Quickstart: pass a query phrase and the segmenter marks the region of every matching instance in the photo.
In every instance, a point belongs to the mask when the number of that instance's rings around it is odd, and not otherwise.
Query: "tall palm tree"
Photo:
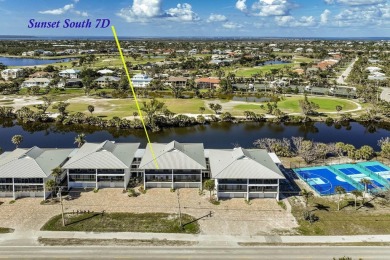
[[[75,139],[75,143],[74,141],[75,145],[77,143],[79,148],[86,142],[85,138],[85,134],[83,133],[79,134],[78,134]]]
[[[53,196],[56,184],[54,180],[52,179],[48,180],[47,180],[45,184],[46,189],[51,192],[51,197],[53,200]]]
[[[364,200],[365,196],[368,191],[368,185],[371,185],[372,183],[372,181],[371,180],[366,178],[362,178],[360,181],[360,183],[364,185],[365,189],[364,190],[363,199],[363,203],[364,205]]]
[[[306,189],[302,189],[302,192],[301,190],[300,195],[304,198],[305,202],[305,207],[309,206],[308,205],[309,199],[310,198],[314,196],[314,193],[311,191],[307,191]]]
[[[338,195],[338,211],[340,210],[340,206],[341,196],[342,195],[346,193],[346,191],[343,187],[339,186],[337,186],[336,185],[335,190]]]
[[[14,135],[11,140],[11,141],[15,146],[16,144],[16,148],[18,148],[18,147],[21,143],[23,140],[23,136],[21,135]]]
[[[62,174],[62,170],[61,167],[57,167],[53,169],[52,172],[52,176],[56,179],[54,179],[56,184],[58,183],[58,179],[61,175]]]
[[[363,195],[361,191],[357,190],[354,190],[350,193],[354,195],[355,201],[355,211],[357,208],[357,199],[358,197],[362,197]]]

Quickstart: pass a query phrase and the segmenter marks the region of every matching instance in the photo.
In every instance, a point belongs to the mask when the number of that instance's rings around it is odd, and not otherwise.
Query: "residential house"
[[[24,76],[24,70],[22,69],[19,68],[15,69],[6,69],[1,72],[1,77],[6,80],[14,79],[19,78]]]
[[[198,88],[215,88],[219,87],[220,81],[220,79],[213,77],[210,77],[206,78],[199,78],[195,80],[196,83]]]
[[[29,78],[22,83],[21,87],[30,87],[34,86],[45,87],[49,86],[51,80],[46,78]]]
[[[135,157],[138,148],[140,144],[138,143],[117,143],[110,141],[105,141],[101,143],[86,143],[72,154],[70,159],[62,168],[66,170],[68,182],[68,188],[95,188],[116,187],[126,189],[130,179],[132,166],[133,165],[138,166],[140,159]]]
[[[188,54],[190,56],[198,54],[197,53],[197,49],[193,49],[189,51]]]
[[[137,74],[133,76],[132,79],[131,78],[134,87],[142,88],[146,88],[150,83],[153,80],[148,75],[144,74]]]
[[[80,71],[81,70],[71,69],[65,69],[67,70],[63,70],[59,72],[59,76],[61,77],[68,78],[78,78]]]
[[[266,150],[256,149],[250,149],[236,148],[232,150],[209,150],[209,156],[211,176],[215,181],[215,186],[217,199],[224,198],[236,198],[234,197],[244,198],[248,200],[252,198],[275,198],[279,201],[279,192],[280,180],[285,179],[282,173],[277,166]]]
[[[5,152],[0,155],[0,197],[11,197],[15,199],[22,197],[41,197],[45,199],[52,193],[44,186],[46,182],[51,179],[55,179],[52,175],[52,170],[62,165],[68,158],[73,149],[42,149],[35,146],[29,149],[23,148],[18,148],[11,152]],[[56,178],[59,182],[66,177],[65,173],[64,173]]]
[[[180,87],[185,88],[187,85],[188,78],[184,77],[172,77],[172,76],[165,80],[165,82],[169,85],[175,87]]]
[[[49,72],[42,71],[38,71],[34,73],[29,75],[29,78],[51,78],[53,75],[53,73]]]
[[[202,143],[180,143],[176,141],[173,141],[167,144],[163,144],[155,143],[147,145],[144,155],[139,166],[139,169],[143,170],[144,182],[144,187],[147,188],[202,188],[202,179],[208,172],[207,168],[204,148]]]
[[[115,82],[119,82],[120,80],[120,78],[119,77],[109,76],[102,76],[95,80],[95,81],[99,87],[103,87],[101,88],[108,87],[111,83]]]

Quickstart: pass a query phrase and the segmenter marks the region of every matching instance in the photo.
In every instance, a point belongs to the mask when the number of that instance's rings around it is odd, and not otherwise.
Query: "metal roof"
[[[29,149],[19,148],[0,157],[0,178],[46,178],[51,175],[53,169],[61,165],[68,157],[72,150],[73,149],[43,149],[36,147],[34,147]]]
[[[65,169],[124,169],[129,168],[134,158],[135,153],[140,145],[139,143],[115,143],[111,141],[106,141],[102,143],[86,143],[74,153],[70,159],[63,167]]]
[[[156,159],[158,165],[158,169],[206,169],[206,163],[204,155],[204,148],[202,143],[180,143],[176,141],[173,141],[167,144],[163,144],[153,143],[152,146]],[[146,148],[145,153],[141,161],[139,169],[157,169],[150,149],[150,144],[148,144]]]
[[[218,150],[210,149],[210,167],[212,178],[219,179],[284,179],[284,177],[269,155],[266,150],[236,148],[232,150]]]

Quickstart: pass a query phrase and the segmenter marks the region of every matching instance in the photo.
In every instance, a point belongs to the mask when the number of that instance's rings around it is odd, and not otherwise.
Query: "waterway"
[[[339,129],[334,126],[329,126],[321,122],[302,124],[285,124],[248,122],[236,124],[228,123],[214,123],[209,125],[178,128],[169,128],[157,133],[150,133],[151,142],[168,142],[175,140],[182,142],[202,142],[206,148],[233,148],[236,144],[246,148],[253,148],[253,143],[256,139],[268,137],[269,138],[290,138],[293,136],[301,136],[310,140],[327,143],[340,141],[353,144],[358,148],[364,145],[371,145],[376,150],[380,150],[376,143],[379,139],[390,135],[390,125],[374,125],[366,126],[352,121],[348,126],[342,126]],[[129,130],[107,129],[103,130],[92,127],[70,126],[66,126],[53,124],[21,125],[14,121],[4,121],[0,123],[0,147],[4,150],[11,150],[15,148],[11,141],[12,136],[19,134],[25,137],[20,147],[30,147],[34,146],[47,147],[75,147],[74,140],[78,133],[85,133],[87,142],[101,142],[105,140],[113,140],[119,142],[140,142],[144,148],[146,140],[143,130]]]
[[[49,64],[60,62],[67,62],[71,60],[71,58],[59,59],[44,59],[24,58],[18,58],[4,57],[0,57],[0,63],[1,63],[7,66],[33,66]]]

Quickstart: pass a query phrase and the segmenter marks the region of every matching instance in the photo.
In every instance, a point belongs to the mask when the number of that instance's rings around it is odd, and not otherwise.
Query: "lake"
[[[50,64],[58,62],[67,62],[73,59],[69,58],[61,59],[44,59],[24,58],[16,58],[4,57],[0,57],[0,63],[1,63],[7,66],[34,66],[41,65]]]
[[[289,138],[293,136],[301,136],[307,139],[327,143],[340,141],[353,144],[358,148],[364,145],[369,145],[378,150],[377,142],[380,138],[389,136],[390,125],[373,125],[369,127],[355,122],[350,123],[349,126],[343,126],[339,129],[321,122],[302,124],[284,124],[250,122],[237,124],[227,123],[214,123],[209,125],[179,128],[170,128],[158,133],[149,133],[152,142],[168,142],[175,140],[182,142],[203,142],[206,148],[233,148],[236,143],[246,148],[253,148],[253,143],[256,139],[268,137],[271,138]],[[91,127],[86,128],[78,125],[74,126],[67,126],[52,124],[20,125],[10,120],[0,122],[0,146],[5,150],[10,150],[14,149],[14,145],[10,141],[13,135],[20,134],[25,138],[20,147],[32,147],[32,146],[65,148],[68,147],[75,147],[74,139],[77,134],[85,132],[87,142],[101,142],[105,140],[114,140],[118,142],[140,142],[144,148],[146,143],[145,133],[141,130],[119,130],[115,129],[101,130]]]
[[[279,60],[268,60],[270,61],[266,61],[262,63],[258,63],[257,66],[261,66],[260,67],[262,66],[269,65],[286,64],[291,63],[291,62]]]

